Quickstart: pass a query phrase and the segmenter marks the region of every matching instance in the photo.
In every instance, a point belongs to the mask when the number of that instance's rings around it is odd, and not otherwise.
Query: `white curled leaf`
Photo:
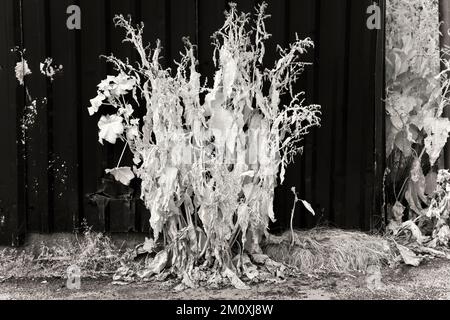
[[[152,238],[148,238],[146,237],[142,247],[142,249],[148,253],[153,253],[156,248],[156,244],[155,242]]]
[[[270,104],[272,111],[278,110],[277,109],[280,103],[280,92],[278,90],[274,89],[273,89],[271,93],[271,97]]]
[[[111,91],[110,91],[112,95],[118,97],[126,94],[133,89],[136,84],[136,80],[128,76],[124,73],[122,73],[115,77],[114,82],[115,84],[111,86]]]
[[[254,177],[255,173],[255,171],[253,170],[248,171],[244,172],[240,175],[243,176]]]
[[[412,153],[412,145],[411,141],[408,140],[408,135],[406,131],[402,130],[397,134],[395,138],[394,145],[406,156],[410,156]]]
[[[208,236],[214,226],[214,219],[216,219],[217,213],[217,209],[214,207],[208,207],[204,205],[202,205],[198,211],[198,215],[200,219],[201,220],[205,231]]]
[[[284,183],[286,171],[285,165],[282,162],[281,166],[280,175],[280,184],[282,185]]]
[[[124,92],[133,90],[134,86],[136,85],[136,81],[135,79],[130,77],[124,73],[122,73],[116,77],[116,82],[118,86],[118,88]]]
[[[248,164],[253,165],[258,163],[259,135],[260,128],[262,127],[262,121],[263,119],[258,113],[251,118],[249,127],[248,140],[248,151],[247,149],[248,157]]]
[[[101,93],[99,93],[96,97],[90,100],[91,105],[88,109],[90,116],[92,116],[96,113],[98,112],[99,108],[103,103],[103,101],[107,98]]]
[[[163,174],[161,176],[159,180],[159,183],[161,187],[165,194],[171,194],[175,189],[176,182],[178,171],[178,169],[174,167],[166,167]]]
[[[266,208],[265,207],[267,214],[267,215],[272,222],[276,222],[275,215],[275,211],[274,213],[273,206],[274,200],[273,195],[266,197],[264,201],[263,202]]]
[[[118,167],[120,168],[111,169],[107,169],[104,171],[108,174],[109,174],[113,175],[116,180],[125,185],[129,186],[129,185],[131,181],[135,176],[133,172],[130,167]]]
[[[400,253],[401,257],[405,264],[413,266],[419,266],[422,260],[422,258],[417,256],[413,251],[406,247],[402,245],[398,244],[396,244],[396,246]]]
[[[169,255],[167,251],[163,250],[158,253],[155,257],[147,266],[147,267],[152,273],[157,274],[161,272],[164,269],[168,262]]]
[[[142,278],[146,278],[156,274],[160,274],[164,269],[168,263],[169,257],[169,253],[165,250],[163,250],[158,253],[152,260],[147,263],[144,270],[139,272],[138,271],[138,276]]]
[[[399,222],[401,223],[403,216],[403,214],[406,208],[398,201],[397,200],[394,206],[393,206],[391,210],[392,214],[392,219],[397,222]]]
[[[247,204],[244,203],[239,205],[237,212],[237,217],[238,215],[237,221],[237,225],[241,226],[242,236],[242,241],[243,245],[245,245],[247,238],[246,240],[247,231],[249,224],[250,218],[249,209]]]
[[[137,83],[136,79],[129,76],[122,72],[117,76],[109,76],[98,85],[98,89],[108,98],[113,97],[118,98],[118,97],[126,94],[130,91],[134,90]]]
[[[231,53],[226,49],[223,48],[220,53],[220,57],[221,63],[223,67],[223,91],[227,99],[231,94],[233,89],[233,85],[236,79],[238,68],[237,64]]]
[[[426,151],[430,158],[430,164],[433,166],[436,161],[439,157],[442,150],[447,142],[450,130],[450,120],[446,118],[426,118],[424,128],[427,133],[427,136],[424,141],[425,145]]]
[[[315,212],[310,203],[304,200],[300,200],[307,210],[314,216],[315,216]]]
[[[255,189],[256,189],[259,187],[252,183],[247,183],[249,184],[245,184],[242,188],[242,190],[247,200],[251,199],[252,195],[253,194],[255,193]]]
[[[123,115],[128,119],[134,112],[134,111],[133,107],[129,104],[128,104],[124,107],[119,108],[119,115]]]
[[[229,279],[231,283],[236,289],[243,290],[248,290],[251,288],[243,282],[236,274],[235,272],[228,268],[227,267],[223,273],[224,277],[225,276]]]
[[[137,154],[135,154],[133,158],[133,162],[136,166],[137,165],[141,164],[142,160],[141,156]]]
[[[252,280],[257,278],[259,274],[258,268],[252,263],[248,255],[247,254],[243,254],[242,257],[242,266],[244,275],[247,276],[248,279]]]
[[[15,67],[15,69],[16,79],[19,81],[20,85],[24,85],[24,78],[28,75],[32,74],[27,62],[25,59],[22,59],[22,61],[18,62]]]
[[[408,232],[411,236],[411,240],[415,240],[418,244],[422,244],[429,239],[427,238],[429,237],[423,236],[422,232],[418,226],[413,222],[413,221],[410,220],[406,221],[402,224],[400,232],[404,231],[408,231]]]
[[[139,137],[139,130],[137,126],[130,126],[132,127],[128,127],[126,132],[126,136],[128,140],[133,140],[137,137]]]
[[[439,244],[444,246],[448,246],[450,239],[450,227],[447,225],[443,225],[439,230],[436,235],[438,240]]]
[[[388,101],[386,105],[386,109],[389,114],[392,124],[399,130],[403,130],[408,122],[409,117],[411,112],[418,103],[416,98],[408,96],[403,96],[399,94],[393,94]]]
[[[237,127],[233,126],[234,120],[233,115],[230,111],[220,107],[216,107],[218,108],[213,108],[213,113],[211,118],[209,121],[209,127],[213,134],[215,138],[215,143],[219,150],[224,150],[225,146],[226,146],[234,152],[234,146],[236,141],[237,133]]]
[[[117,139],[124,131],[123,118],[116,115],[108,115],[106,116],[102,116],[98,124],[99,130],[100,128],[99,135],[99,141],[102,145],[104,140],[112,144],[115,144]]]

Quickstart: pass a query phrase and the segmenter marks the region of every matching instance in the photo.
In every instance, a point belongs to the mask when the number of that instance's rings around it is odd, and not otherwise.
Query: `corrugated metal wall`
[[[135,58],[135,54],[127,44],[122,44],[123,32],[112,25],[114,14],[131,14],[135,21],[145,22],[145,39],[154,42],[158,38],[162,40],[166,65],[172,65],[182,47],[181,36],[189,36],[199,47],[200,71],[209,78],[213,75],[212,52],[210,36],[222,23],[227,0],[2,0],[0,6],[0,46],[1,134],[0,139],[3,152],[0,162],[5,171],[0,180],[0,242],[10,243],[12,239],[26,232],[47,232],[72,231],[84,217],[98,230],[115,231],[144,231],[148,229],[148,214],[139,202],[109,201],[101,213],[85,196],[100,189],[105,169],[115,165],[121,153],[121,146],[101,146],[97,141],[97,119],[89,117],[86,108],[96,93],[96,85],[112,70],[98,56],[111,53],[121,57]],[[373,226],[373,217],[381,212],[380,196],[384,154],[383,106],[381,100],[383,89],[383,44],[382,30],[369,30],[366,26],[366,10],[373,0],[268,0],[271,17],[267,27],[273,36],[267,45],[267,64],[275,59],[275,44],[287,45],[298,33],[300,37],[312,37],[317,47],[305,56],[305,60],[313,62],[299,82],[298,89],[306,90],[307,103],[317,103],[323,106],[322,127],[313,131],[306,141],[304,153],[288,171],[285,186],[278,188],[275,206],[278,222],[272,229],[279,232],[288,225],[293,198],[290,188],[295,185],[302,198],[312,203],[318,214],[314,219],[299,208],[294,221],[298,227],[308,227],[327,222],[340,227],[368,229]],[[15,46],[26,48],[26,57],[34,74],[27,78],[26,85],[34,97],[47,97],[47,104],[39,107],[35,124],[30,127],[25,145],[15,143],[20,137],[19,121],[23,114],[24,90],[16,84],[13,70],[17,57],[8,50]],[[38,75],[39,63],[46,57],[52,57],[55,62],[64,66],[64,71],[52,83]],[[78,32],[66,29],[67,6],[78,4],[82,11],[82,28]],[[250,11],[258,1],[237,1],[239,9]]]

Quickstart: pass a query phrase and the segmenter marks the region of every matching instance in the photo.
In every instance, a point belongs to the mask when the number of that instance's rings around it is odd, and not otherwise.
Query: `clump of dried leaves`
[[[266,4],[259,5],[254,16],[237,11],[236,4],[230,4],[230,9],[225,15],[225,23],[212,37],[215,50],[213,58],[217,68],[212,89],[200,83],[194,46],[185,38],[185,50],[175,70],[166,69],[160,63],[161,47],[159,41],[154,49],[142,44],[143,25],[133,26],[130,20],[118,15],[113,22],[127,32],[124,42],[132,43],[138,54],[139,62],[134,65],[110,55],[107,60],[114,65],[119,75],[109,76],[99,84],[97,97],[91,100],[90,115],[97,113],[102,105],[113,106],[115,113],[101,116],[99,123],[99,141],[113,143],[123,141],[134,157],[134,167],[117,167],[108,171],[124,184],[129,184],[134,177],[141,179],[142,199],[151,212],[150,224],[154,234],[140,249],[148,254],[145,269],[139,274],[143,279],[156,275],[161,278],[174,274],[182,280],[182,286],[192,287],[206,283],[212,285],[228,282],[239,288],[247,287],[240,278],[265,279],[264,272],[256,270],[254,263],[264,265],[269,274],[275,275],[283,268],[261,253],[260,244],[268,228],[269,220],[275,220],[273,209],[274,191],[278,180],[283,183],[286,166],[293,160],[293,156],[302,150],[299,143],[312,127],[319,125],[320,107],[316,105],[305,105],[301,93],[293,93],[293,86],[307,64],[300,61],[300,55],[313,46],[311,39],[297,40],[286,49],[279,48],[280,57],[271,70],[262,67],[265,50],[265,42],[270,36],[265,30]],[[116,275],[115,280],[130,276],[130,271],[125,265]]]

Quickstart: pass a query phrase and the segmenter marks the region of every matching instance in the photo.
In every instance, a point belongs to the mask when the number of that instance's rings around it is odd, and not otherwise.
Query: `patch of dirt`
[[[420,267],[412,267],[404,265],[395,269],[384,269],[382,272],[382,282],[384,287],[377,290],[369,290],[367,286],[365,277],[359,277],[352,280],[347,286],[345,282],[340,282],[340,287],[334,292],[342,299],[371,300],[443,300],[450,299],[450,283],[448,279],[450,279],[450,261],[445,259],[433,259],[422,263]]]
[[[70,290],[66,288],[64,279],[10,279],[0,284],[0,300],[26,300],[30,299],[57,300],[78,300],[105,299],[122,300],[184,300],[188,299],[199,300],[220,300],[224,299],[245,300],[314,299],[329,299],[327,292],[316,285],[312,287],[310,281],[301,281],[297,279],[291,279],[281,284],[267,284],[253,285],[250,290],[240,290],[232,288],[214,289],[207,289],[201,288],[194,290],[187,290],[180,292],[173,291],[175,284],[171,283],[150,282],[134,283],[126,285],[113,285],[110,278],[101,279],[83,279],[80,290]]]
[[[122,286],[112,284],[111,278],[95,279],[82,279],[81,290],[70,290],[66,288],[64,279],[9,279],[0,284],[0,300],[25,300],[29,299],[58,300],[104,300],[108,299],[151,300],[183,300],[187,299],[218,300],[226,299],[241,300],[310,300],[349,299],[353,300],[390,299],[426,300],[433,299],[450,299],[450,261],[434,259],[417,268],[404,266],[395,269],[383,269],[382,274],[382,281],[384,288],[369,290],[367,284],[365,274],[340,275],[330,274],[316,278],[302,275],[288,280],[280,284],[264,284],[252,285],[250,290],[238,290],[233,288],[188,290],[180,292],[173,291],[174,283],[147,282],[130,284]]]

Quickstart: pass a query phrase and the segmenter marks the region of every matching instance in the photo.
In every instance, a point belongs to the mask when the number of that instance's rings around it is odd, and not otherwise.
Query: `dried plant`
[[[273,209],[274,191],[279,177],[282,184],[286,167],[302,149],[299,143],[312,127],[319,125],[320,107],[316,105],[304,105],[303,93],[294,93],[293,86],[306,65],[298,58],[314,43],[309,39],[298,39],[286,49],[279,48],[280,57],[272,69],[263,69],[262,64],[265,52],[265,42],[270,36],[265,29],[266,7],[265,2],[258,7],[254,16],[239,12],[234,4],[230,4],[230,10],[225,13],[225,23],[212,37],[214,48],[213,60],[217,69],[212,88],[202,85],[197,70],[196,47],[184,38],[185,50],[175,70],[164,68],[160,63],[161,45],[158,40],[155,49],[143,44],[143,24],[133,26],[131,20],[120,16],[115,16],[114,23],[126,31],[125,42],[131,43],[138,53],[139,61],[135,64],[110,56],[105,58],[116,67],[117,75],[108,77],[98,85],[98,96],[91,100],[90,115],[97,113],[102,105],[113,106],[115,113],[101,116],[99,123],[99,141],[113,143],[123,141],[134,157],[134,168],[118,166],[106,171],[126,185],[135,177],[141,179],[141,196],[151,214],[150,222],[154,237],[143,246],[153,255],[141,276],[145,277],[166,272],[178,275],[186,286],[192,287],[201,281],[200,269],[218,273],[217,279],[228,278],[235,287],[246,287],[238,277],[246,273],[248,254],[261,255],[260,243],[268,228],[269,220],[276,220]],[[157,245],[162,240],[162,249]]]
[[[73,237],[68,237],[58,240],[57,244],[40,243],[21,249],[6,248],[0,251],[0,283],[5,280],[11,278],[42,278],[55,277],[66,278],[68,267],[75,265],[80,268],[82,277],[96,278],[110,276],[119,268],[124,261],[128,261],[133,253],[133,250],[117,246],[112,239],[107,236],[100,233],[93,232],[84,220],[82,224],[83,230],[77,230]]]

